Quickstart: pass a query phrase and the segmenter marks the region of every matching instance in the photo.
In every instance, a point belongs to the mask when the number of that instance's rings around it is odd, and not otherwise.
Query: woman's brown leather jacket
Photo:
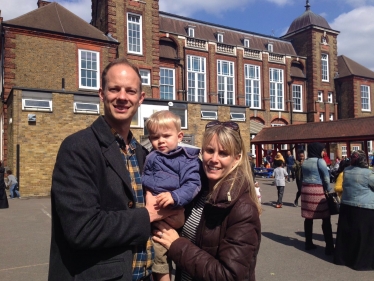
[[[167,255],[176,263],[177,267],[185,271],[196,280],[233,280],[237,281],[242,280],[246,280],[255,281],[255,270],[257,254],[259,250],[261,235],[261,229],[258,210],[256,205],[249,196],[249,184],[243,181],[241,176],[237,175],[234,181],[231,177],[213,191],[204,207],[203,213],[196,234],[196,245],[185,238],[179,238],[172,243]],[[233,186],[230,192],[231,201],[228,200],[227,194],[231,186]]]

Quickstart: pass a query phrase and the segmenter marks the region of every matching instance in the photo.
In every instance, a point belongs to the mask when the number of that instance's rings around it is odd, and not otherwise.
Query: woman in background
[[[341,202],[336,241],[336,247],[334,257],[334,263],[340,265],[344,265],[356,270],[374,270],[374,172],[368,168],[368,164],[365,152],[361,150],[353,152],[351,156],[351,166],[345,168],[343,178],[343,192]]]

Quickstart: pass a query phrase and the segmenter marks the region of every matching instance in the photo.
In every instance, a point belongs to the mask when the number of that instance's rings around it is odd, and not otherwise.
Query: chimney
[[[37,4],[38,6],[38,8],[40,8],[45,6],[49,4],[51,4],[51,2],[47,1],[38,0]]]
[[[1,9],[0,11],[0,25],[3,21],[3,17],[1,17]]]

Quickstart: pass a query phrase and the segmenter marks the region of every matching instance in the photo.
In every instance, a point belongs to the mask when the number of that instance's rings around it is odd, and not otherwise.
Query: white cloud
[[[5,21],[12,19],[25,14],[33,10],[37,9],[37,0],[4,0],[0,7],[1,11],[1,15],[2,15]],[[92,21],[91,20],[91,0],[54,0],[75,14],[88,22]]]
[[[350,58],[368,68],[374,71],[374,58],[372,50],[372,46],[374,42],[374,23],[373,19],[374,11],[374,6],[365,6],[353,10],[347,13],[342,14],[333,21],[330,25],[332,28],[341,32],[338,36],[338,55],[344,55]]]

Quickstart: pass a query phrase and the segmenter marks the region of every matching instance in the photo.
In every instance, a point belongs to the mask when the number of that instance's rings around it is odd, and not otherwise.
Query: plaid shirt
[[[129,143],[127,151],[126,149],[126,145],[122,137],[112,128],[112,132],[116,138],[117,143],[120,149],[121,154],[123,158],[130,175],[134,198],[136,202],[136,208],[140,208],[145,206],[144,197],[141,181],[141,177],[135,152],[136,145],[139,145],[135,138],[130,131],[128,137]],[[152,272],[151,270],[154,258],[154,251],[150,237],[145,245],[139,245],[133,247],[133,266],[132,264],[133,271],[132,280],[134,281],[139,280],[146,276],[150,275]]]

